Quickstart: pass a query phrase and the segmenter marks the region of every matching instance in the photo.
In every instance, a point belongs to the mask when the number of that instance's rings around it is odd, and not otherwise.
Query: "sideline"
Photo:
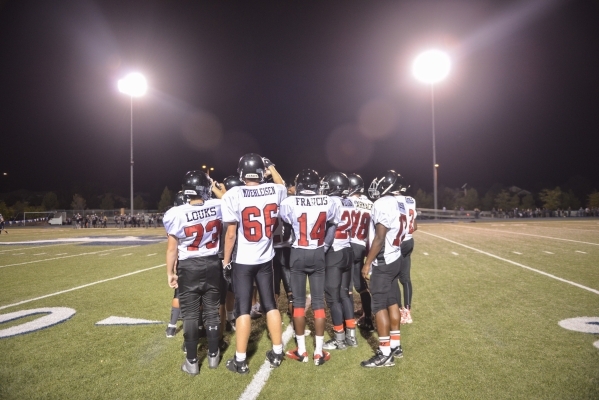
[[[586,242],[569,239],[559,238],[540,235],[531,234],[518,232],[505,231],[501,230],[491,229],[480,228],[468,226],[460,226],[460,228],[465,228],[470,229],[481,230],[489,232],[499,232],[503,233],[512,234],[522,235],[536,237],[548,239],[558,240],[591,245],[599,246],[599,243]]]
[[[9,252],[11,251],[26,250],[32,249],[49,247],[54,246],[59,246],[68,245],[72,243],[59,243],[57,244],[53,244],[42,246],[26,247],[18,248],[14,249],[0,250],[0,253]]]
[[[239,400],[255,400],[259,395],[262,389],[265,385],[273,369],[271,368],[268,360],[266,360],[255,375],[252,380],[246,388],[239,398]],[[282,336],[283,352],[285,352],[285,347],[293,335],[293,331],[292,324],[289,324],[284,332]]]
[[[534,268],[529,267],[519,263],[512,261],[484,251],[454,241],[431,233],[419,230],[421,233],[435,237],[477,252],[497,259],[520,267],[546,276],[557,280],[583,289],[599,295],[599,290],[593,289],[577,283],[567,280]]]
[[[54,260],[81,256],[86,255],[90,255],[102,253],[135,247],[138,247],[142,245],[136,245],[132,246],[129,246],[116,248],[112,249],[93,252],[89,252],[72,255],[70,255],[59,257],[31,261],[20,263],[4,265],[0,266],[0,268],[29,264],[42,262]]]
[[[0,306],[0,310],[42,299],[62,294],[81,289],[102,283],[126,277],[165,266],[167,264],[161,264],[156,266],[155,266],[125,274],[110,278],[75,287],[46,295],[38,297],[25,300],[15,303],[7,305]]]

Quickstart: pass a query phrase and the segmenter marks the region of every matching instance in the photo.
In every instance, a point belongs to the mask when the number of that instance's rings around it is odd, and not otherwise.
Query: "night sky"
[[[135,192],[159,194],[164,187],[178,188],[185,171],[207,164],[214,167],[217,180],[234,173],[240,156],[251,151],[269,157],[288,181],[302,168],[312,167],[322,174],[335,170],[361,173],[367,182],[392,167],[414,185],[432,192],[431,90],[411,76],[411,63],[419,52],[433,47],[449,51],[453,64],[449,77],[434,87],[439,185],[451,187],[469,186],[487,190],[494,182],[530,189],[563,184],[575,176],[583,176],[599,189],[597,150],[599,146],[599,3],[595,1],[275,1],[8,1],[0,2],[0,112],[1,152],[2,192],[21,188],[35,191],[67,190],[83,182],[129,197],[130,99],[117,91],[117,81],[132,70],[144,73],[149,83],[149,94],[133,103]]]

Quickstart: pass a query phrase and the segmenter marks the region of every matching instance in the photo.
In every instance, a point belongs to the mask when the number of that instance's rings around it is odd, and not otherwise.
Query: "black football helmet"
[[[212,180],[205,172],[197,170],[188,171],[184,177],[182,187],[183,194],[187,196],[196,196],[200,197],[205,201],[211,199],[211,190]]]
[[[183,194],[183,191],[179,191],[176,195],[175,197],[174,206],[179,206],[187,203],[188,202],[188,198],[187,196]]]
[[[315,170],[309,169],[304,169],[295,177],[295,186],[297,195],[315,195],[319,193],[320,183],[320,178],[318,174]]]
[[[253,153],[249,153],[242,156],[239,161],[237,171],[239,175],[241,181],[245,182],[245,179],[258,179],[261,183],[264,179],[264,174],[266,170],[262,157],[257,154]]]
[[[233,175],[226,177],[223,181],[223,183],[227,191],[234,187],[239,186],[244,186],[244,183],[237,176]]]
[[[320,190],[321,194],[332,196],[344,197],[348,195],[349,191],[349,179],[344,173],[340,172],[333,172],[324,176],[321,181]]]
[[[357,173],[353,173],[348,175],[349,183],[349,191],[348,196],[350,196],[357,193],[362,194],[364,193],[364,182],[360,175],[356,174]]]
[[[399,190],[402,195],[405,195],[410,187],[409,183],[408,185],[404,177],[399,174],[398,173],[399,185]]]
[[[400,175],[393,170],[387,170],[381,178],[375,178],[372,182],[370,186],[368,191],[369,195],[372,199],[377,199],[387,194],[399,194],[401,189],[400,182],[401,175]]]

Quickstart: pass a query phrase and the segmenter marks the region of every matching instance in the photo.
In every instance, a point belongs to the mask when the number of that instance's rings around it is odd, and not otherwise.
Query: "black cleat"
[[[266,352],[266,358],[270,363],[271,368],[275,368],[279,366],[283,360],[283,356],[284,357],[283,353],[279,354],[276,354],[272,349]]]
[[[386,367],[390,367],[395,365],[393,355],[385,356],[380,349],[377,349],[375,355],[368,360],[363,361],[359,364],[363,367],[370,368]]]
[[[226,368],[231,371],[240,374],[245,374],[249,373],[249,368],[247,364],[246,360],[242,361],[237,361],[235,357],[235,355],[233,358],[229,359],[226,363]]]
[[[391,348],[391,355],[396,358],[402,358],[403,356],[403,351],[401,345],[397,346],[399,347]]]

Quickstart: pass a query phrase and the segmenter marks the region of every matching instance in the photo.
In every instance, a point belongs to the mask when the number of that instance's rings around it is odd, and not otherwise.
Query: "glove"
[[[223,276],[225,280],[226,280],[228,284],[231,284],[232,267],[230,262],[229,264],[223,265]]]
[[[263,157],[263,161],[266,169],[267,169],[271,166],[275,166],[275,165],[272,161],[265,157]]]

